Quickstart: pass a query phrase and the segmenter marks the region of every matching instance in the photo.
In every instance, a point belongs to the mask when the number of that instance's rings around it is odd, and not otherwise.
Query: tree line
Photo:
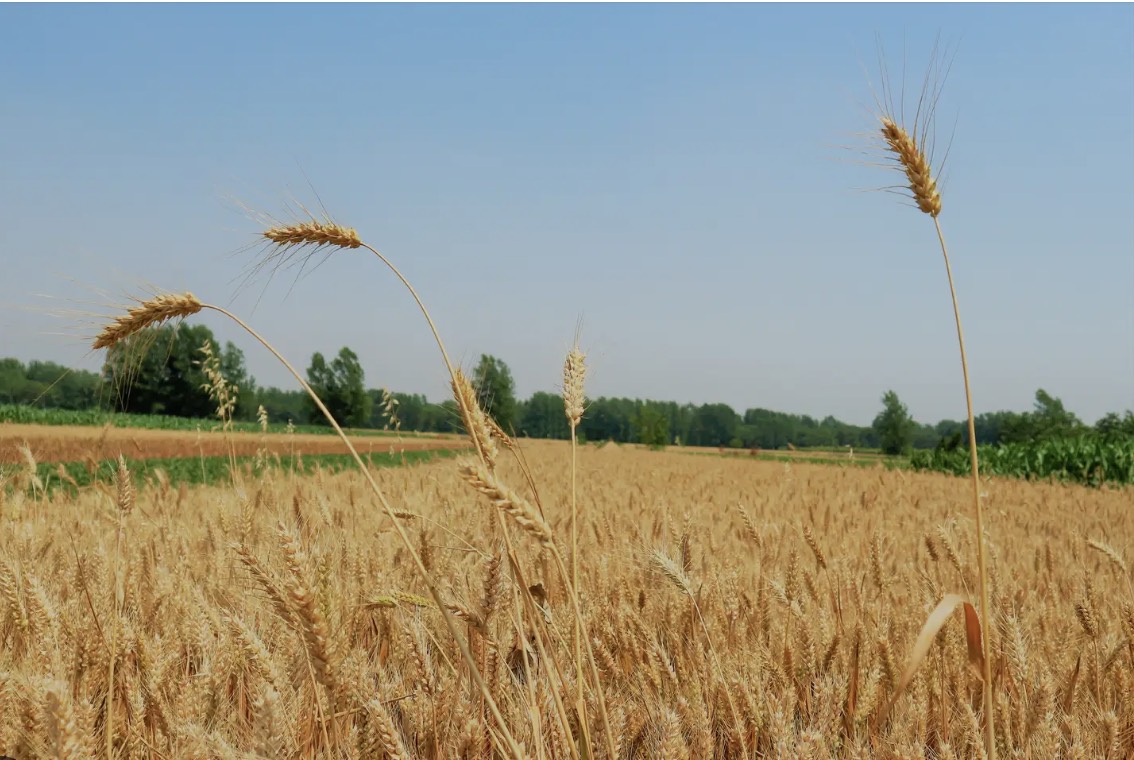
[[[182,323],[146,330],[109,350],[101,373],[69,369],[51,362],[0,359],[0,403],[36,405],[66,409],[110,408],[116,411],[201,418],[213,415],[216,403],[208,394],[202,347],[208,343],[228,383],[235,389],[234,419],[254,419],[261,406],[272,420],[324,425],[325,421],[303,391],[258,386],[246,367],[243,352],[230,341],[222,346],[207,327]],[[947,419],[933,425],[917,423],[892,389],[882,396],[882,409],[869,427],[849,424],[830,416],[819,418],[758,408],[738,412],[725,403],[692,404],[669,401],[600,397],[589,400],[578,434],[586,440],[637,442],[652,446],[683,445],[761,449],[793,447],[850,447],[899,454],[915,449],[956,448],[967,445],[967,425]],[[315,352],[305,375],[339,423],[349,427],[428,432],[460,432],[460,418],[453,400],[432,404],[424,395],[369,388],[357,354],[347,346],[330,358]],[[470,376],[481,404],[503,428],[523,437],[562,439],[570,437],[560,394],[540,391],[518,400],[509,366],[499,358],[483,354]],[[1060,439],[1088,432],[1115,439],[1134,438],[1134,412],[1108,414],[1091,428],[1066,409],[1061,400],[1039,389],[1031,412],[992,412],[978,415],[975,428],[978,444],[993,444]]]

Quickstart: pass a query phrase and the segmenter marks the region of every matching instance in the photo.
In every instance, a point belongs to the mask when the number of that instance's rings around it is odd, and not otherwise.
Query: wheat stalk
[[[579,590],[578,563],[578,512],[577,489],[577,428],[584,413],[584,388],[587,369],[585,361],[586,357],[576,343],[568,353],[565,359],[563,373],[564,382],[563,395],[565,414],[569,424],[571,440],[570,491],[571,521],[570,525],[571,543],[571,583],[574,589]],[[582,632],[581,620],[576,617],[574,629],[574,650],[577,680],[581,683],[583,679]]]
[[[929,215],[933,220],[944,261],[954,314],[965,391],[971,465],[972,496],[977,538],[978,566],[981,621],[986,634],[982,637],[983,671],[983,710],[985,718],[985,750],[990,760],[997,760],[994,706],[992,694],[991,646],[990,641],[991,623],[983,512],[980,494],[979,467],[971,387],[960,312],[947,249],[939,218],[942,202],[924,146],[891,115],[885,113],[880,116],[882,137],[889,151],[893,153],[899,170],[905,175],[910,190],[919,210]]]

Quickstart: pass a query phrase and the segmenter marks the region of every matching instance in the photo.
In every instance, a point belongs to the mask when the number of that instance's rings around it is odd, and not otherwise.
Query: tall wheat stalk
[[[942,207],[941,197],[924,148],[924,131],[919,144],[916,126],[912,135],[891,116],[884,114],[881,118],[881,133],[887,148],[896,158],[896,167],[905,174],[910,192],[919,210],[932,217],[944,261],[956,326],[965,392],[971,466],[972,501],[977,533],[980,610],[983,632],[981,637],[983,693],[983,710],[985,718],[985,750],[989,760],[998,760],[995,736],[989,635],[992,628],[990,615],[987,564],[973,404],[961,317],[948,252],[939,218]]]
[[[457,403],[467,431],[475,446],[482,464],[490,471],[495,467],[491,429],[495,422],[486,419],[475,398],[467,389],[467,379],[451,362],[439,332],[425,304],[409,281],[388,257],[361,239],[353,228],[346,228],[329,220],[320,220],[313,217],[310,221],[295,225],[270,227],[261,234],[274,246],[260,266],[268,265],[274,260],[285,263],[296,249],[306,247],[315,250],[331,247],[350,249],[362,248],[369,251],[382,262],[409,292],[425,319],[437,344],[450,377]],[[596,695],[608,753],[614,756],[615,743],[604,692],[597,670],[586,624],[582,618],[577,591],[577,572],[569,573],[556,546],[552,542],[550,549],[567,590],[575,619],[576,643],[581,639],[585,648]],[[580,722],[589,745],[589,729],[587,725],[585,700],[579,698]],[[502,529],[511,555],[510,538],[501,514]],[[578,376],[580,403],[585,370]],[[572,506],[572,531],[575,530],[575,510]],[[581,650],[576,649],[576,660],[582,662]],[[513,561],[518,565],[518,557],[512,555]],[[565,405],[572,403],[565,398]],[[576,674],[581,676],[581,667]]]
[[[564,378],[563,394],[565,413],[570,429],[571,457],[570,465],[571,549],[571,583],[575,590],[579,590],[578,569],[577,448],[577,429],[584,411],[584,393],[586,370],[585,355],[576,343],[566,357],[563,370]],[[582,628],[581,621],[577,616],[575,623],[574,641],[576,676],[579,683],[583,682]],[[580,710],[582,707],[582,693],[580,689]]]

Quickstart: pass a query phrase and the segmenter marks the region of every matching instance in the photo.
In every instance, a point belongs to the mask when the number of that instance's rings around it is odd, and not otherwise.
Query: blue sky
[[[509,363],[521,394],[555,389],[577,323],[593,369],[588,392],[769,408],[868,423],[891,387],[923,421],[963,417],[964,403],[948,292],[931,222],[893,195],[864,191],[896,183],[898,176],[867,165],[878,39],[899,87],[905,50],[908,97],[915,97],[937,33],[957,51],[939,110],[939,142],[953,141],[943,177],[943,215],[967,332],[977,410],[1027,409],[1042,386],[1089,422],[1109,410],[1134,408],[1134,6],[1129,5],[351,6],[0,6],[0,308],[0,354],[97,368],[74,320],[54,314],[150,284],[234,307],[299,364],[348,344],[362,356],[369,384],[444,397],[444,368],[414,305],[372,257],[340,252],[308,275],[238,288],[258,228],[236,202],[278,215],[290,200],[322,204],[396,262],[424,296],[454,356],[470,364],[484,351]],[[227,324],[208,316],[217,335],[237,341],[260,382],[284,385],[284,372]]]

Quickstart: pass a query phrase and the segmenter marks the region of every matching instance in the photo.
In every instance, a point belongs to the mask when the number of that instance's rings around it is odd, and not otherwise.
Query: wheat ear
[[[328,246],[353,249],[361,247],[362,243],[355,229],[346,227],[327,221],[312,220],[301,224],[275,226],[262,232],[263,237],[275,245],[286,248],[299,247],[309,245],[319,247]]]
[[[920,210],[934,218],[940,214],[942,207],[941,197],[931,171],[930,163],[922,148],[917,142],[905,129],[892,119],[885,116],[881,118],[882,126],[881,130],[888,147],[897,157],[899,163],[909,182],[909,188]]]
[[[99,332],[92,344],[92,348],[96,350],[112,347],[132,335],[148,327],[160,324],[171,319],[183,318],[198,313],[205,306],[190,292],[179,294],[162,294],[140,302],[128,310],[125,314],[114,319]]]
[[[465,479],[474,489],[488,497],[495,507],[511,517],[521,528],[542,544],[549,547],[553,546],[551,528],[532,505],[502,482],[482,463],[471,461],[460,465],[459,470]]]

